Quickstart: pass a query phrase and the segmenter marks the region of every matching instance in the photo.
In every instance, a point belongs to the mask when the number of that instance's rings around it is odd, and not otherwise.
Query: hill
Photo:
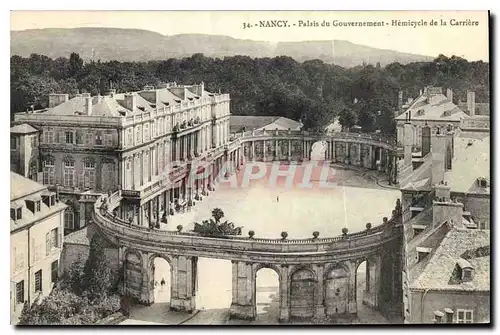
[[[79,53],[84,59],[92,59],[92,50],[94,50],[94,60],[143,61],[188,57],[196,53],[202,53],[208,57],[219,57],[239,55],[246,55],[252,57],[272,57],[284,55],[291,57],[300,62],[313,59],[319,59],[325,62],[345,67],[352,67],[366,63],[376,64],[378,62],[383,66],[395,62],[403,64],[424,61],[432,61],[432,57],[398,52],[391,50],[378,49],[341,40],[321,41],[283,42],[274,43],[259,41],[236,39],[229,36],[197,34],[186,34],[167,36],[151,31],[134,29],[100,28],[84,28],[62,29],[51,28],[19,31],[11,31],[11,55],[17,55],[27,57],[34,53],[48,56],[52,58],[68,57],[71,52]]]

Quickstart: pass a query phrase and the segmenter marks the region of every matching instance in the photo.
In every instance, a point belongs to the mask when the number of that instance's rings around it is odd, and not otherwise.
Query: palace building
[[[57,201],[55,192],[50,192],[47,187],[11,171],[10,213],[11,273],[10,277],[11,305],[11,323],[16,324],[25,303],[31,304],[38,298],[42,298],[50,293],[54,284],[58,280],[62,247],[63,223],[63,216],[67,205]]]
[[[189,171],[192,165],[199,165],[200,170],[218,171],[226,160],[236,161],[236,154],[226,152],[229,136],[230,99],[228,94],[207,93],[203,83],[196,85],[181,85],[169,83],[157,87],[149,86],[138,92],[116,93],[113,89],[103,96],[92,96],[88,93],[78,94],[70,98],[68,94],[50,94],[48,109],[15,113],[11,136],[11,168],[27,177],[37,180],[56,192],[58,199],[68,205],[65,216],[64,225],[66,233],[85,227],[92,217],[93,203],[85,196],[97,193],[112,193],[120,189],[124,200],[118,215],[126,220],[146,226],[159,225],[160,218],[166,222],[172,206],[184,208],[192,204],[194,197],[199,197],[210,189],[208,174],[206,180],[197,180],[192,186],[188,182]]]

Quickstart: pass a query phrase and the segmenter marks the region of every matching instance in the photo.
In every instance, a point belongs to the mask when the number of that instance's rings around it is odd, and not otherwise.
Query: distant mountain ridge
[[[74,28],[68,29],[48,28],[19,31],[11,31],[11,54],[26,57],[33,53],[44,55],[52,58],[63,57],[69,57],[71,52],[75,52],[85,59],[91,59],[94,50],[94,60],[108,61],[112,60],[123,61],[144,61],[188,57],[195,53],[201,53],[209,57],[219,57],[239,55],[246,55],[252,57],[272,57],[284,55],[291,57],[300,62],[313,59],[320,59],[325,62],[345,67],[351,67],[367,63],[375,64],[378,62],[383,66],[393,62],[404,64],[422,61],[432,61],[433,57],[375,48],[340,40],[319,41],[283,42],[275,43],[260,41],[238,39],[223,35],[185,34],[167,36],[147,30],[111,28]]]

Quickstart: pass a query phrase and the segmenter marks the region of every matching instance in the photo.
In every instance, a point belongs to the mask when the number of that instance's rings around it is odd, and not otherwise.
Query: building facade
[[[49,98],[49,109],[15,114],[15,126],[26,124],[37,130],[39,135],[38,156],[38,180],[57,192],[59,199],[68,205],[64,229],[69,232],[83,227],[91,220],[92,203],[86,200],[85,194],[100,193],[111,193],[120,189],[126,197],[121,215],[142,224],[160,216],[156,208],[156,203],[189,203],[195,195],[190,185],[186,185],[188,165],[196,161],[206,159],[210,152],[227,144],[229,136],[229,94],[215,94],[205,91],[204,84],[187,86],[170,83],[155,87],[149,86],[138,92],[117,93],[112,90],[105,96],[94,96],[84,93],[71,98],[66,94],[51,94]],[[166,218],[170,212],[162,205],[162,216]],[[174,193],[169,190],[174,181],[178,183]],[[176,180],[172,180],[172,167],[176,168]],[[155,202],[153,215],[152,208],[151,200]]]
[[[404,243],[403,289],[404,293],[404,317],[406,323],[481,323],[490,321],[490,160],[490,142],[489,121],[483,118],[467,117],[456,127],[450,124],[444,127],[437,127],[433,134],[428,124],[422,128],[421,153],[415,158],[411,149],[415,142],[412,138],[413,121],[407,120],[404,125],[404,158],[400,163],[408,172],[400,182],[402,195]]]
[[[15,325],[25,303],[31,304],[37,299],[48,295],[59,277],[59,264],[62,246],[63,226],[63,218],[66,205],[57,201],[55,192],[50,192],[46,187],[11,171],[10,218],[11,274],[11,323]]]
[[[422,148],[422,128],[429,125],[432,135],[436,133],[438,127],[445,127],[451,124],[455,128],[459,127],[462,120],[469,116],[463,110],[453,103],[453,93],[451,89],[446,90],[445,96],[441,87],[435,87],[429,86],[424,88],[423,92],[416,98],[410,101],[407,105],[403,105],[403,113],[396,116],[397,142],[401,146],[408,132],[411,132],[412,146],[418,148]],[[411,127],[404,126],[407,121],[411,122]],[[468,99],[472,99],[473,95],[468,95]],[[468,104],[475,104],[471,100]]]

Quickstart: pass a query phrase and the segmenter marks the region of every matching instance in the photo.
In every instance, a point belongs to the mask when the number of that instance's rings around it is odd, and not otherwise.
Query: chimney
[[[203,92],[205,91],[204,88],[204,82],[201,82],[200,87],[200,91],[199,95],[200,97],[203,96]]]
[[[411,123],[407,122],[404,125],[404,131],[403,135],[404,135],[403,141],[404,151],[404,166],[408,166],[412,165],[412,159],[413,137],[413,128]]]
[[[125,106],[125,108],[133,112],[136,106],[136,101],[137,97],[136,97],[135,93],[128,93],[123,97],[125,98],[124,102]]]
[[[453,133],[449,133],[445,131],[440,132],[438,127],[438,131],[435,135],[431,136],[431,153],[432,157],[431,174],[431,181],[433,185],[443,182],[444,178],[444,174],[447,169],[447,164],[449,169],[451,169],[451,161],[453,153]]]
[[[469,112],[469,116],[475,116],[475,92],[471,91],[467,91],[467,108]]]
[[[423,128],[422,126],[422,157],[424,157],[430,152],[431,142],[431,130],[430,128],[426,123]]]
[[[453,102],[453,92],[451,88],[447,88],[446,93],[446,95],[448,99],[448,101]]]
[[[49,108],[52,108],[61,104],[68,101],[69,99],[69,95],[67,94],[59,94],[51,93],[53,94],[49,94]]]
[[[403,101],[403,91],[401,90],[399,90],[398,95],[398,110],[401,111],[402,111]]]
[[[89,96],[85,96],[83,97],[84,101],[84,111],[85,115],[90,116],[91,116],[92,112],[92,96],[91,98],[89,93]]]
[[[461,226],[463,217],[463,204],[458,202],[454,202],[450,200],[436,197],[436,200],[433,201],[433,228],[441,224],[446,221],[450,222],[453,225]]]

